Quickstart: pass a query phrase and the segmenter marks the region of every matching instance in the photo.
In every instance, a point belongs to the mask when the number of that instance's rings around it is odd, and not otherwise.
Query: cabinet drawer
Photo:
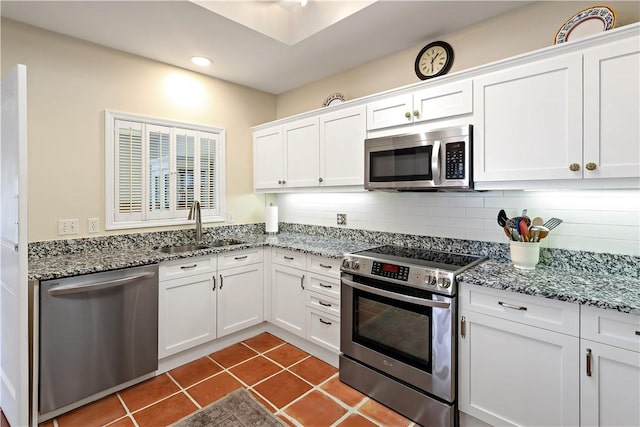
[[[462,283],[460,289],[460,306],[462,310],[469,310],[545,329],[575,336],[579,336],[579,305],[545,298],[520,294],[513,292],[481,287]]]
[[[322,257],[320,256],[310,255],[307,259],[307,269],[309,273],[316,273],[329,276],[335,278],[340,279],[340,268],[341,260]]]
[[[306,254],[299,252],[284,249],[276,248],[272,248],[272,262],[277,264],[284,265],[304,270],[306,270]]]
[[[208,272],[214,272],[217,268],[217,259],[215,255],[211,256],[197,257],[161,262],[159,265],[159,281],[185,277]]]
[[[338,318],[314,310],[308,309],[307,312],[307,339],[334,352],[339,353],[340,335],[340,323]]]
[[[309,290],[334,298],[340,299],[340,280],[331,278],[325,276],[319,275],[313,273],[309,273],[308,277],[308,281],[307,285]]]
[[[331,298],[324,295],[313,292],[307,292],[307,307],[314,309],[316,311],[323,312],[338,317],[340,316],[340,304],[339,299]]]
[[[238,251],[234,251],[226,253],[222,253],[218,255],[218,269],[220,270],[228,268],[238,267],[239,266],[263,262],[263,252],[262,248],[256,248],[254,249],[250,249]]]
[[[640,316],[633,314],[623,313],[612,310],[606,310],[588,306],[581,306],[581,338],[582,338],[623,348],[637,352],[640,352]]]

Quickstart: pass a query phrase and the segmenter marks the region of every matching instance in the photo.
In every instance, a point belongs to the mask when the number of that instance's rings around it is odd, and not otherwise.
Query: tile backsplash
[[[640,256],[640,190],[631,190],[519,191],[454,192],[449,193],[381,192],[307,193],[279,194],[277,200],[281,222],[328,226],[335,226],[336,213],[344,213],[349,217],[348,228],[439,237],[497,242],[507,242],[506,236],[496,221],[498,211],[504,208],[509,217],[520,215],[522,209],[527,209],[530,217],[540,216],[545,220],[552,217],[562,218],[564,222],[550,233],[549,237],[542,242],[543,247]]]

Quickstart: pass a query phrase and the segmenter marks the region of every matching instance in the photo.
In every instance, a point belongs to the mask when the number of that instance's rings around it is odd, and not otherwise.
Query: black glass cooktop
[[[412,248],[388,245],[378,247],[354,253],[354,255],[366,256],[384,262],[399,262],[455,271],[474,263],[484,258],[484,257],[419,248]]]

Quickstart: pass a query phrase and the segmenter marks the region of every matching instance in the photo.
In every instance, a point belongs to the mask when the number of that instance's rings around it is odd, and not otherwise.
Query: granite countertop
[[[533,270],[524,270],[516,268],[510,263],[488,260],[470,269],[465,271],[458,276],[458,280],[465,283],[564,301],[640,315],[640,279],[592,272],[579,272],[539,265]]]
[[[160,252],[157,247],[149,247],[142,245],[134,246],[97,248],[69,254],[60,254],[37,258],[29,259],[29,280],[47,280],[136,266],[152,264],[172,260],[201,256],[265,246],[282,248],[335,259],[340,258],[346,253],[362,250],[376,246],[376,244],[293,233],[273,235],[259,235],[253,234],[228,236],[224,238],[237,240],[244,243],[220,247],[214,247],[188,252],[169,254]]]

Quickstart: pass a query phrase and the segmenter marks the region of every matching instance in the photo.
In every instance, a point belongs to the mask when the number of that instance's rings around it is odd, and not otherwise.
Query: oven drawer
[[[333,259],[314,255],[310,255],[307,259],[307,270],[311,273],[316,273],[332,277],[336,279],[340,279],[340,269],[341,259]]]
[[[339,299],[335,298],[328,297],[324,295],[313,292],[307,292],[307,307],[330,314],[336,316],[340,316],[340,304]]]
[[[309,272],[308,289],[333,298],[340,298],[340,279],[332,279],[328,277],[315,274]]]
[[[574,336],[579,336],[580,328],[580,322],[579,305],[541,297],[525,295],[509,291],[500,290],[462,283],[459,289],[459,302],[461,310],[467,310],[482,313],[501,318]]]
[[[581,306],[581,338],[619,347],[637,352],[640,352],[640,316],[632,314],[618,312],[613,310],[608,310],[587,306]]]
[[[306,255],[305,253],[288,250],[279,248],[272,248],[272,262],[278,264],[288,266],[299,269],[306,270]]]
[[[307,309],[307,339],[336,353],[339,353],[340,339],[340,323],[339,318],[322,312],[311,309]]]

